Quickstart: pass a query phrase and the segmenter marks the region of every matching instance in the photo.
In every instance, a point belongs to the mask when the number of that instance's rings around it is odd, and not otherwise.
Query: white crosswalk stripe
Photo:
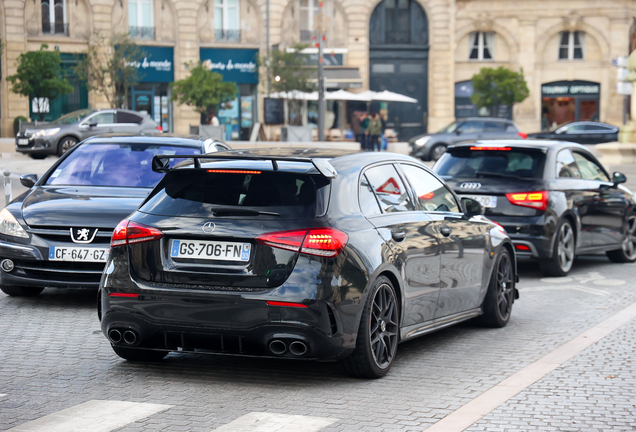
[[[104,400],[93,400],[54,413],[23,424],[11,429],[8,432],[108,432],[170,408],[172,405],[165,405]]]
[[[278,414],[274,413],[252,412],[214,430],[213,432],[316,432],[329,425],[335,423],[339,419],[296,415]]]

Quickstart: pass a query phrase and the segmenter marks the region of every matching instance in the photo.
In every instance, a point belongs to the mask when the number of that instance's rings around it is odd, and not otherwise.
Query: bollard
[[[3,171],[4,176],[4,180],[5,202],[5,206],[9,204],[12,198],[11,177],[10,179],[11,171],[7,169]]]

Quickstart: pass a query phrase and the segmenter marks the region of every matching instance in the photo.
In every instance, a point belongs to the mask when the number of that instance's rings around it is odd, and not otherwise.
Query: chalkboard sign
[[[284,124],[284,107],[282,99],[266,98],[264,100],[264,110],[265,124],[270,125],[277,125]]]

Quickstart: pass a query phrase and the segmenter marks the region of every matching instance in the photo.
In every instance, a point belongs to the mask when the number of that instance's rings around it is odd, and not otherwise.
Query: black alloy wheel
[[[563,220],[557,229],[552,258],[548,260],[544,260],[540,261],[541,268],[544,273],[553,276],[566,276],[571,269],[575,258],[575,233],[569,221]]]
[[[60,156],[64,154],[68,151],[79,142],[78,141],[77,139],[73,137],[68,136],[63,138],[62,139],[59,144],[58,153]]]
[[[621,263],[636,261],[636,215],[630,215],[627,220],[624,237],[621,249],[607,252],[607,256],[611,261]]]
[[[387,374],[395,358],[399,339],[399,334],[397,297],[390,281],[385,277],[380,277],[376,281],[368,297],[362,316],[354,352],[349,358],[345,359],[344,364],[346,370],[351,376],[367,378],[380,378]]]
[[[514,270],[510,253],[504,248],[499,257],[498,261],[491,277],[490,285],[483,304],[483,315],[479,318],[483,324],[491,327],[500,328],[505,326],[509,321],[515,297],[515,279]]]

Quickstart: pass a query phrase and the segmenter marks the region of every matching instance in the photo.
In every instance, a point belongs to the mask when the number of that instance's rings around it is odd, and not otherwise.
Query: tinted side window
[[[131,113],[119,111],[116,112],[117,123],[133,123],[137,124],[141,123],[143,119],[141,116]]]
[[[506,132],[518,132],[518,131],[517,127],[513,124],[508,124],[506,127]]]
[[[412,186],[415,190],[421,205],[426,211],[436,211],[459,212],[459,207],[452,193],[438,180],[432,175],[421,168],[411,165],[402,164],[401,167]]]
[[[582,178],[585,179],[592,180],[609,181],[608,177],[598,165],[583,155],[575,152],[574,157],[579,168]]]
[[[506,123],[500,122],[485,122],[484,130],[487,132],[502,132],[506,130]]]
[[[582,132],[585,128],[585,126],[583,125],[572,125],[565,130],[564,133],[569,134],[576,134]]]
[[[392,165],[382,165],[370,169],[365,172],[366,177],[378,198],[383,211],[387,213],[403,211],[411,211],[416,209],[411,202],[406,188],[402,182],[394,166]]]
[[[601,132],[606,133],[612,131],[612,129],[608,127],[600,125],[585,125],[584,128],[586,131],[590,131]]]
[[[365,175],[363,175],[360,182],[359,191],[359,202],[361,211],[365,216],[369,216],[378,215],[382,213],[375,196],[373,189],[370,184]]]
[[[484,122],[480,121],[467,121],[460,126],[459,130],[463,133],[471,133],[482,132],[484,129]]]
[[[565,149],[560,151],[557,156],[556,167],[556,174],[557,178],[581,178],[581,174],[579,170],[578,166],[574,157],[569,149]]]

